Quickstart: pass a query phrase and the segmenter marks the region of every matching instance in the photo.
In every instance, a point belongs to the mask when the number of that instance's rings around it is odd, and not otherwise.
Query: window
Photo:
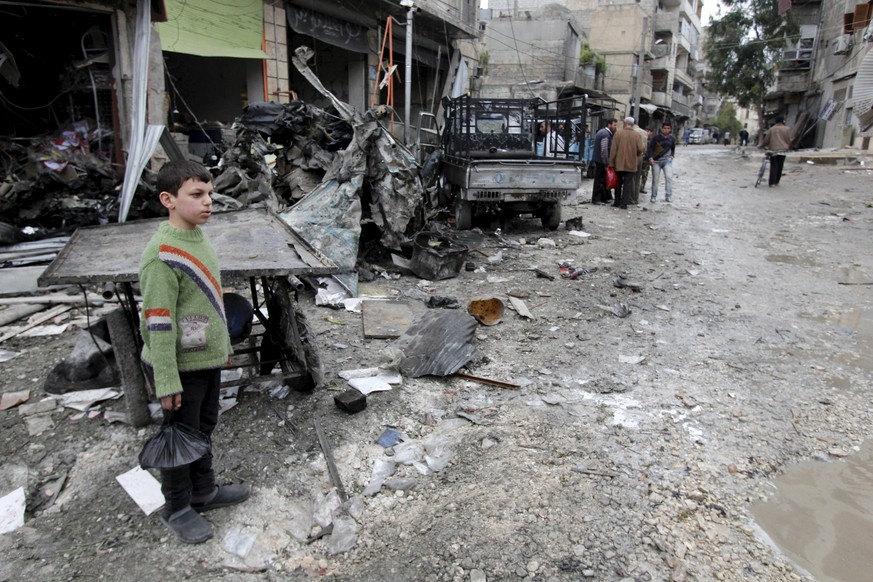
[[[783,69],[809,69],[814,55],[815,44],[817,32],[817,26],[813,25],[800,25],[800,37],[796,42],[790,40],[786,42],[786,47],[783,51],[783,60],[782,65]]]

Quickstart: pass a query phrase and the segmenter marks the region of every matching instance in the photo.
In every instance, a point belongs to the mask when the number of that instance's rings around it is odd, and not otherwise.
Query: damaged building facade
[[[4,2],[0,10],[0,83],[4,115],[0,116],[0,148],[4,151],[0,189],[0,222],[20,224],[39,219],[48,228],[64,227],[78,211],[77,225],[111,221],[117,211],[118,188],[138,132],[134,119],[145,111],[144,124],[167,127],[182,154],[214,164],[226,141],[234,139],[233,123],[251,103],[289,104],[298,99],[310,105],[329,107],[329,103],[290,63],[294,49],[304,45],[314,49],[312,68],[334,94],[361,112],[381,103],[391,105],[395,113],[388,123],[395,135],[411,140],[406,122],[416,123],[420,111],[437,112],[442,96],[469,90],[469,70],[477,68],[475,40],[478,0],[446,0],[426,2],[375,0],[371,2],[288,0],[234,0],[218,3],[201,0],[61,0],[51,1]],[[151,29],[144,101],[138,102],[135,71],[138,16],[147,10]],[[154,160],[168,156],[158,147]],[[411,42],[407,44],[406,31],[411,20]]]
[[[702,60],[700,16],[703,4],[701,0],[621,1],[606,3],[588,0],[563,0],[545,5],[534,0],[490,0],[489,9],[483,11],[483,39],[489,58],[482,84],[482,95],[506,93],[506,87],[514,87],[516,93],[560,95],[568,87],[574,87],[576,93],[605,94],[616,101],[617,116],[631,114],[637,109],[642,126],[654,126],[658,120],[671,119],[678,125],[696,126],[704,104],[699,87]]]
[[[799,147],[843,148],[850,147],[870,151],[873,132],[873,55],[869,48],[873,37],[873,3],[855,0],[824,2],[817,0],[797,0],[779,5],[799,24],[800,36],[783,50],[775,84],[767,95],[764,114],[767,119],[783,114],[794,129]]]

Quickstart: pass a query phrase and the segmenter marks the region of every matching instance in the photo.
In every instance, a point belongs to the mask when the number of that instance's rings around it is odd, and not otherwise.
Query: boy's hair
[[[665,121],[662,123],[662,127],[667,126],[672,128],[672,123],[669,121]]]
[[[185,181],[192,179],[206,183],[212,182],[212,176],[206,168],[201,164],[197,162],[189,160],[179,160],[168,162],[162,166],[158,173],[156,180],[156,186],[158,193],[165,191],[176,197],[180,188]]]

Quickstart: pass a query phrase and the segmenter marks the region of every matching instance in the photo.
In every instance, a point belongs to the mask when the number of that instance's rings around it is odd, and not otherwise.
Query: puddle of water
[[[858,453],[832,463],[812,461],[802,463],[790,469],[775,481],[776,493],[767,500],[752,506],[752,511],[758,524],[782,552],[799,566],[821,582],[868,582],[871,578],[871,557],[873,553],[873,443],[866,443]]]
[[[853,384],[847,372],[853,368],[868,373],[873,373],[873,321],[867,309],[856,307],[837,312],[831,313],[824,317],[811,317],[812,320],[827,324],[843,330],[855,340],[855,347],[850,351],[838,351],[827,355],[827,359],[837,364],[838,369],[832,371],[827,377],[827,382],[830,387],[848,389]]]

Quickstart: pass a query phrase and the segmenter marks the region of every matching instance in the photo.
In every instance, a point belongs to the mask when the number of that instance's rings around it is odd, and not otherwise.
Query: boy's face
[[[212,214],[212,202],[211,195],[213,191],[213,182],[203,182],[192,178],[184,181],[175,197],[167,191],[160,193],[160,199],[163,205],[169,209],[169,223],[176,228],[184,230],[192,230],[197,226],[206,223]]]

